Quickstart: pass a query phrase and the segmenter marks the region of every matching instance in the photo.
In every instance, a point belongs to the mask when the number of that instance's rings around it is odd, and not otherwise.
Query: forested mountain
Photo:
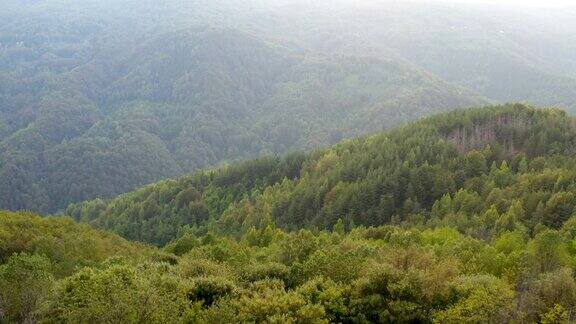
[[[486,238],[502,230],[501,226],[511,230],[518,226],[529,232],[542,225],[558,228],[571,216],[574,200],[570,189],[572,185],[576,132],[573,119],[560,110],[541,110],[516,104],[455,112],[431,118],[387,133],[344,142],[329,149],[307,154],[294,154],[284,158],[263,158],[245,163],[197,173],[193,175],[148,186],[109,201],[100,199],[70,206],[65,212],[78,220],[90,222],[99,227],[111,230],[127,238],[162,245],[175,238],[182,226],[188,225],[200,232],[210,230],[241,235],[253,227],[258,228],[272,224],[290,230],[302,228],[331,229],[340,220],[348,229],[358,225],[372,226],[385,224],[420,223],[447,223],[458,226],[464,232]],[[522,210],[520,215],[509,215],[509,208]]]
[[[137,240],[155,243],[163,248],[139,245],[61,217],[40,217],[23,213],[0,213],[0,320],[33,322],[223,323],[234,322],[379,323],[399,322],[454,323],[491,322],[562,323],[576,319],[576,282],[574,278],[576,225],[576,122],[562,111],[513,104],[441,114],[382,134],[342,142],[331,148],[277,158],[261,158],[150,185],[108,201],[98,200],[70,206],[66,212],[75,218]]]
[[[528,101],[544,105],[558,105],[572,110],[575,106],[574,14],[572,10],[515,8],[504,6],[456,5],[410,1],[329,1],[195,0],[143,1],[49,0],[27,1],[6,0],[0,14],[0,208],[56,212],[72,202],[99,197],[108,198],[151,182],[226,162],[268,154],[282,154],[295,149],[313,149],[359,135],[368,134],[438,112],[501,101]]]
[[[576,6],[512,5],[479,1],[405,0],[3,0],[0,6],[0,323],[576,323],[576,119],[569,114],[576,111]]]
[[[363,18],[355,20],[368,39],[376,39],[405,59],[445,80],[473,90],[490,98],[501,101],[525,101],[540,105],[558,105],[573,111],[576,107],[576,60],[574,54],[576,39],[572,32],[576,27],[576,12],[573,7],[563,8],[534,8],[508,5],[492,6],[475,5],[463,6],[457,3],[433,4],[424,5],[420,2],[406,2],[393,6],[381,4],[375,1],[367,8],[361,8],[345,15],[359,15]]]
[[[307,51],[298,51],[263,41],[245,32],[226,28],[196,27],[176,30],[157,31],[136,40],[109,40],[107,32],[95,31],[99,49],[85,48],[86,44],[74,39],[67,46],[73,49],[46,49],[23,35],[15,45],[9,43],[4,51],[5,82],[1,118],[7,128],[1,144],[2,158],[0,177],[1,207],[6,208],[54,211],[72,202],[100,196],[110,197],[141,185],[217,163],[267,153],[282,153],[295,148],[312,148],[336,142],[345,136],[374,131],[436,111],[485,103],[486,99],[467,90],[456,87],[404,63],[366,56],[332,55]],[[58,53],[71,58],[53,67]],[[19,51],[27,51],[30,57],[26,60]],[[129,37],[121,31],[119,37]]]

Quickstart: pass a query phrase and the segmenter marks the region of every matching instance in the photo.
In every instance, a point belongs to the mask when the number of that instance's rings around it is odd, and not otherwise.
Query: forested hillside
[[[343,142],[331,148],[277,158],[261,158],[150,185],[112,200],[98,200],[69,206],[67,213],[78,220],[109,229],[127,238],[154,243],[158,248],[128,241],[61,217],[40,217],[23,213],[0,213],[0,321],[50,322],[209,323],[246,322],[367,323],[375,322],[472,323],[482,322],[563,323],[576,320],[576,283],[574,278],[576,230],[575,120],[559,109],[542,110],[516,104],[453,112],[433,117],[381,134]]]
[[[417,1],[322,1],[284,0],[276,1],[196,0],[142,1],[50,0],[26,1],[6,0],[0,14],[0,209],[58,212],[70,203],[98,197],[110,198],[143,185],[203,168],[266,154],[282,154],[297,149],[310,150],[356,136],[372,133],[438,112],[505,101],[526,101],[547,106],[556,105],[572,111],[576,101],[576,63],[572,54],[575,47],[573,11],[556,9],[534,10],[501,6],[452,5]]]
[[[45,0],[46,12],[38,11],[37,5],[13,4],[15,8],[24,10],[4,19],[11,21],[0,40],[1,89],[0,94],[0,194],[0,207],[8,209],[29,209],[46,212],[54,212],[70,203],[100,196],[111,197],[139,186],[229,160],[235,160],[264,154],[283,153],[296,148],[313,148],[336,142],[345,137],[372,132],[434,112],[484,103],[488,100],[468,90],[451,85],[406,63],[374,57],[346,55],[331,55],[309,50],[302,51],[262,39],[248,32],[232,28],[211,27],[209,20],[197,19],[194,26],[165,27],[159,21],[158,30],[146,34],[117,26],[130,23],[141,24],[143,13],[135,12],[122,22],[107,14],[105,20],[94,26],[96,17],[77,8],[76,26],[62,26],[56,22],[44,21],[45,15],[55,11],[57,18],[64,14],[55,2]],[[82,35],[67,35],[77,28],[86,28]],[[47,28],[41,38],[35,28]],[[21,23],[34,30],[20,30]],[[94,4],[99,9],[108,7]],[[126,4],[115,5],[122,9]]]
[[[65,212],[78,220],[90,222],[99,227],[114,231],[127,238],[162,245],[174,238],[183,225],[189,225],[201,233],[210,230],[241,235],[252,228],[264,228],[270,224],[286,229],[331,229],[339,221],[348,229],[358,225],[372,226],[386,224],[455,224],[463,232],[484,238],[504,230],[519,226],[530,233],[540,226],[559,227],[570,217],[576,200],[571,194],[576,134],[573,120],[560,110],[540,110],[517,104],[453,112],[432,118],[382,134],[343,142],[329,149],[307,154],[296,154],[283,158],[263,158],[245,163],[197,173],[193,175],[148,186],[109,201],[98,200],[72,205]]]

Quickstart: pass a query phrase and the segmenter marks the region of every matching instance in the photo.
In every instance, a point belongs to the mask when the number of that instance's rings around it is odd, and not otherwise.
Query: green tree
[[[9,258],[7,263],[0,266],[0,315],[3,321],[10,322],[32,323],[36,321],[39,308],[49,295],[54,283],[54,279],[51,273],[51,263],[47,258],[35,254],[21,253],[15,254]]]
[[[507,322],[513,319],[513,311],[515,307],[514,300],[514,291],[507,283],[492,276],[474,275],[476,276],[462,277],[453,285],[457,293],[457,302],[446,309],[434,313],[433,317],[433,321],[437,323],[460,323]]]
[[[560,228],[565,221],[571,216],[574,211],[574,207],[576,206],[576,199],[575,195],[571,192],[558,192],[551,196],[549,200],[547,201],[545,211],[545,215],[543,221],[544,224],[550,226],[554,228]]]
[[[561,235],[556,231],[548,229],[537,234],[534,239],[530,243],[532,252],[535,257],[537,270],[541,272],[549,272],[557,269],[565,265],[569,262],[569,257],[566,250],[566,246]]]

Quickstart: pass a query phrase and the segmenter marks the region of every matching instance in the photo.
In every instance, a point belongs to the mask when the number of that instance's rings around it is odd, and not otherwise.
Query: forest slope
[[[376,131],[435,112],[485,103],[487,99],[402,63],[362,56],[328,56],[317,53],[300,53],[262,41],[246,33],[235,30],[198,27],[149,37],[137,44],[114,45],[73,68],[54,71],[48,75],[16,76],[4,79],[0,119],[4,135],[0,140],[0,206],[7,209],[29,209],[51,213],[73,202],[100,196],[111,197],[142,185],[229,160],[236,160],[264,154],[283,153],[293,149],[309,149],[337,142],[344,137]],[[45,54],[27,63],[41,67],[49,63]],[[28,81],[37,84],[30,88]]]
[[[498,5],[445,4],[426,1],[327,1],[281,0],[272,2],[257,0],[136,1],[56,0],[28,1],[7,0],[0,16],[0,207],[13,210],[25,209],[43,212],[58,212],[70,203],[98,197],[109,198],[159,180],[231,161],[242,160],[265,154],[282,154],[295,149],[312,149],[381,130],[439,112],[501,101],[524,101],[545,106],[559,106],[573,111],[576,100],[573,10],[520,8]]]
[[[99,200],[69,206],[66,213],[77,219],[91,222],[97,226],[114,231],[128,238],[161,244],[173,239],[183,225],[200,226],[199,231],[218,230],[228,233],[236,231],[239,236],[253,227],[260,228],[272,223],[284,229],[311,228],[330,229],[340,220],[350,228],[356,225],[371,225],[459,221],[464,231],[481,231],[473,226],[485,227],[490,222],[477,219],[495,207],[498,215],[505,215],[509,209],[518,204],[522,206],[522,218],[515,220],[530,230],[541,224],[558,228],[571,214],[574,201],[571,191],[574,174],[570,168],[575,162],[573,157],[576,133],[573,120],[561,111],[536,109],[517,104],[460,111],[434,117],[382,134],[344,142],[331,148],[306,155],[297,153],[284,159],[264,158],[151,185],[109,201]],[[556,214],[555,199],[566,199],[565,212]]]

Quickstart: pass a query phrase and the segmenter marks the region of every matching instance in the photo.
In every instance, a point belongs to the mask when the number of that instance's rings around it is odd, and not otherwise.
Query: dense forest
[[[161,250],[130,244],[120,239],[59,218],[42,219],[31,214],[0,214],[0,225],[13,233],[1,231],[0,238],[13,242],[1,250],[0,281],[0,308],[3,321],[56,323],[67,322],[130,323],[230,323],[235,322],[306,323],[351,322],[356,323],[379,322],[469,323],[511,321],[553,323],[566,322],[571,319],[576,302],[576,283],[572,275],[574,255],[574,222],[568,222],[558,230],[543,227],[534,236],[518,229],[502,231],[489,239],[478,239],[460,232],[450,224],[408,229],[395,226],[357,227],[347,233],[342,223],[331,232],[302,230],[288,233],[269,226],[263,231],[249,231],[239,239],[209,233],[201,236],[187,233]],[[98,254],[86,253],[97,247]]]
[[[385,224],[418,223],[432,221],[442,223],[457,221],[459,229],[469,234],[476,233],[489,236],[494,231],[498,232],[497,219],[510,217],[509,209],[521,209],[521,215],[515,215],[508,227],[519,221],[529,233],[541,225],[559,227],[571,215],[574,199],[570,192],[576,175],[572,171],[575,161],[576,130],[573,119],[560,110],[539,110],[519,104],[458,111],[430,118],[382,134],[346,141],[326,150],[318,150],[309,154],[292,154],[284,158],[262,158],[235,165],[199,172],[192,175],[147,186],[112,200],[99,199],[69,206],[65,213],[80,221],[89,222],[100,228],[111,230],[129,239],[162,245],[175,238],[182,225],[190,225],[200,233],[210,230],[228,233],[238,231],[239,235],[253,227],[259,228],[272,223],[286,230],[305,228],[320,230],[331,229],[340,220],[347,229],[358,225],[371,226]],[[494,228],[484,229],[491,221]],[[497,218],[489,221],[481,217]]]
[[[439,112],[506,101],[528,101],[535,104],[576,109],[575,19],[570,11],[556,9],[534,10],[494,6],[456,5],[410,1],[378,1],[324,0],[311,2],[303,0],[192,0],[113,0],[4,0],[0,14],[0,208],[51,213],[62,211],[68,204],[94,198],[111,198],[147,184],[204,168],[263,155],[284,154],[295,149],[313,150],[333,143],[400,125]]]
[[[2,0],[0,7],[0,323],[576,323],[576,116],[576,6],[510,4],[505,1],[357,0]]]
[[[66,217],[41,217],[26,213],[0,212],[0,317],[7,322],[196,323],[260,322],[277,323],[366,323],[371,322],[478,323],[522,322],[563,323],[576,319],[576,283],[574,277],[576,254],[576,150],[576,122],[563,111],[537,109],[518,104],[459,111],[435,116],[385,133],[343,142],[331,148],[277,158],[264,158],[198,172],[191,175],[150,185],[111,200],[97,200],[69,206]],[[151,243],[131,243],[124,238]],[[120,235],[105,233],[106,228]]]

